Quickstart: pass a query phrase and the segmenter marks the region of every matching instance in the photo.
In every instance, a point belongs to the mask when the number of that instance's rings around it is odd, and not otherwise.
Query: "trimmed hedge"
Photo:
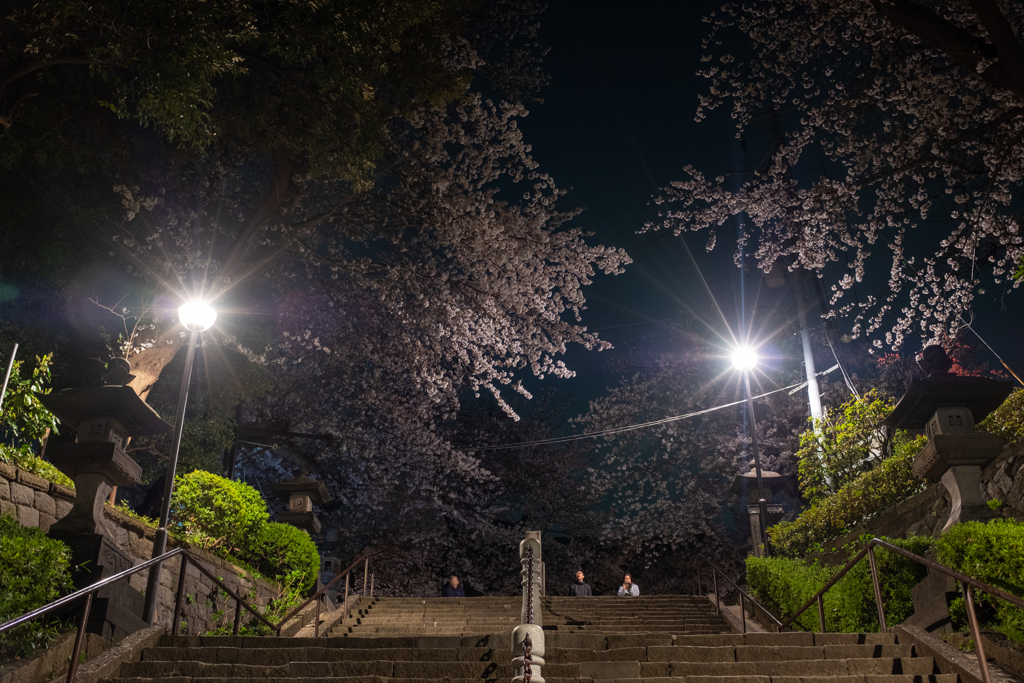
[[[981,581],[1002,589],[1024,599],[1024,524],[1010,520],[996,519],[987,523],[965,522],[952,527],[936,544],[936,554],[939,562]],[[980,621],[1018,643],[1024,643],[1024,611],[985,593],[975,590],[974,595]],[[965,628],[967,623],[966,610],[961,596],[950,605],[955,627]]]
[[[280,583],[291,585],[297,590],[303,591],[313,586],[319,571],[320,558],[315,544],[307,533],[293,526],[274,522],[269,522],[262,527],[242,558],[248,562],[264,575],[277,578]]]
[[[925,483],[914,476],[911,463],[926,442],[926,438],[922,436],[910,442],[875,468],[862,474],[833,495],[823,499],[803,512],[793,522],[782,522],[767,529],[771,545],[777,554],[790,558],[802,558],[819,545],[844,533],[924,489]]]
[[[12,516],[1,516],[0,521],[0,624],[55,600],[71,588],[70,561],[70,549],[62,542],[49,538],[38,528],[22,527]],[[0,635],[0,662],[29,654],[37,647],[44,645],[57,635],[57,628],[48,622],[37,620]]]
[[[202,470],[196,470],[176,478],[171,507],[171,515],[175,534],[200,548],[238,553],[251,544],[269,517],[267,506],[260,493],[243,482],[236,482]]]
[[[827,567],[787,558],[759,558],[747,557],[747,582],[757,600],[767,609],[784,620],[793,614],[819,591],[842,567]],[[827,629],[831,632],[878,632],[879,626],[868,559],[864,558],[829,590],[823,598]],[[924,566],[883,549],[875,549],[887,625],[899,624],[913,613],[911,589],[927,575]],[[886,540],[913,553],[922,554],[931,546],[932,538],[914,537],[906,540]],[[799,617],[793,626],[808,631],[819,630],[817,609],[813,605]],[[849,545],[849,557],[853,556],[871,536],[866,534],[859,543]]]

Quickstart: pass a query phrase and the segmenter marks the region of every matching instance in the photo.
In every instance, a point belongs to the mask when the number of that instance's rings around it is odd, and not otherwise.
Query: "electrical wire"
[[[470,447],[466,448],[467,452],[499,450],[539,445],[558,444],[591,438],[597,438],[650,427],[690,418],[706,414],[745,403],[746,399],[733,402],[686,414],[668,417],[658,420],[577,435],[491,446]],[[809,382],[805,381],[777,389],[753,397],[749,400],[755,400],[785,391],[792,394],[806,387]],[[817,373],[814,376],[826,375],[839,368],[838,364],[828,369]]]
[[[973,328],[971,323],[964,321],[963,317],[958,314],[959,319],[965,324],[963,326],[970,330],[981,342],[999,361],[1010,374],[1024,387],[1024,380],[1021,379],[1006,362]],[[973,321],[973,314],[972,316],[972,323]]]

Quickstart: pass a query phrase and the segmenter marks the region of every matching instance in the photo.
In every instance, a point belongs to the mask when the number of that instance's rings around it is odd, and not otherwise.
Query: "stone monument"
[[[759,557],[763,555],[760,511],[756,469],[737,475],[734,480],[732,489],[733,493],[739,496],[741,506],[747,513],[750,531],[749,541],[753,554]],[[795,497],[795,483],[791,477],[781,475],[775,472],[762,470],[762,480],[768,515],[767,527],[777,523],[784,517],[784,508],[782,504],[773,502],[773,498],[784,491],[788,492]],[[737,519],[737,523],[742,523],[742,519]]]
[[[958,376],[949,373],[952,363],[942,346],[930,346],[923,350],[920,366],[929,374],[926,378],[912,381],[905,394],[882,424],[891,429],[924,429],[928,438],[927,444],[913,462],[914,475],[923,479],[940,479],[951,497],[951,511],[942,533],[961,521],[990,519],[993,515],[982,495],[980,483],[981,471],[999,455],[1004,445],[997,435],[975,433],[974,426],[1002,404],[1012,390],[1012,384],[981,377]]]
[[[98,386],[67,389],[38,397],[44,406],[63,423],[74,428],[77,435],[76,443],[53,445],[46,451],[51,463],[75,482],[76,497],[71,512],[50,527],[48,535],[65,543],[71,548],[74,585],[80,589],[131,567],[132,559],[117,547],[111,530],[106,523],[103,507],[114,486],[130,486],[140,482],[141,467],[125,453],[124,448],[131,437],[164,433],[173,429],[127,385],[132,378],[128,361],[115,358]],[[88,631],[116,641],[145,625],[141,619],[143,597],[125,581],[99,591],[93,602]]]

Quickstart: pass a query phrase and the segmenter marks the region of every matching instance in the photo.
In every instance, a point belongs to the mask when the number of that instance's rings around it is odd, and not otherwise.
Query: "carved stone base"
[[[937,434],[930,438],[924,449],[914,458],[913,471],[915,476],[924,479],[938,479],[948,468],[956,466],[972,466],[985,467],[999,456],[1003,447],[1001,438],[991,434],[965,434],[947,435]]]
[[[117,547],[112,540],[100,534],[83,534],[51,529],[49,536],[67,544],[71,550],[72,579],[76,590],[84,588],[134,566],[131,558]],[[144,596],[129,585],[128,580],[123,580],[98,591],[93,600],[87,631],[117,641],[147,626],[141,619],[144,602]],[[60,617],[64,619],[80,611],[83,601]]]
[[[140,482],[141,467],[112,442],[88,442],[62,445],[53,447],[50,452],[51,463],[75,481],[76,497],[71,511],[54,525],[50,529],[71,534],[98,534],[113,538],[106,522],[102,507],[108,498],[113,486],[129,486]]]
[[[951,508],[949,518],[941,530],[942,534],[946,533],[951,527],[963,521],[982,521],[991,519],[996,515],[988,506],[982,495],[981,486],[981,466],[957,466],[949,468],[942,476],[941,480],[951,497]]]

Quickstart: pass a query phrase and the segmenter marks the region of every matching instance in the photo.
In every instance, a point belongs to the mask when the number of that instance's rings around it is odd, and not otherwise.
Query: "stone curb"
[[[56,671],[65,671],[74,647],[77,631],[72,631],[61,635],[44,648],[40,648],[31,656],[0,666],[0,683],[35,683],[46,678]],[[110,647],[111,643],[94,634],[87,634],[82,647],[87,656],[96,657]]]
[[[913,644],[919,656],[931,656],[941,672],[959,675],[961,683],[982,683],[980,668],[976,656],[972,653],[962,653],[920,627],[899,625],[894,630],[900,643]],[[989,659],[988,666],[992,683],[1020,683],[1020,679],[1006,672],[993,661]]]
[[[144,649],[156,646],[165,631],[162,627],[157,626],[138,631],[130,635],[107,651],[95,658],[80,665],[76,675],[75,683],[97,683],[103,679],[114,678],[118,676],[122,664],[129,662],[139,662]],[[66,679],[66,674],[51,678],[47,683],[63,683]]]

